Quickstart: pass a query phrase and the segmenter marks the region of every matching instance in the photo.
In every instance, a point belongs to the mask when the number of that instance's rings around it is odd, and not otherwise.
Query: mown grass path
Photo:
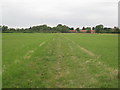
[[[3,37],[3,87],[6,88],[20,88],[18,87],[27,88],[98,88],[109,88],[113,87],[114,88],[118,86],[117,75],[117,64],[116,66],[110,63],[115,62],[117,63],[117,60],[112,61],[113,60],[111,57],[111,62],[107,64],[107,63],[103,61],[105,60],[105,56],[103,56],[102,52],[95,52],[95,51],[92,46],[91,48],[90,48],[85,45],[82,44],[85,42],[89,42],[87,41],[83,41],[88,39],[82,37],[88,35],[68,34],[16,34],[5,34]],[[93,35],[91,38],[94,36],[97,43],[98,42],[96,39],[100,36],[95,36]],[[13,43],[7,44],[11,41]],[[79,39],[80,37],[84,39]],[[103,49],[104,50],[105,49],[101,47],[101,49]],[[90,45],[91,46],[90,42],[88,45]],[[114,53],[117,53],[114,51],[113,49]]]

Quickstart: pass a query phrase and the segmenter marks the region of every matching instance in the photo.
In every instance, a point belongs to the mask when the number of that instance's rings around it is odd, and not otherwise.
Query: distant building
[[[77,33],[77,31],[75,30],[68,30],[72,33]]]
[[[85,33],[87,33],[88,30],[80,30],[80,32]],[[91,33],[95,33],[95,30],[90,30]]]
[[[87,30],[80,30],[80,32],[85,33],[87,33]]]

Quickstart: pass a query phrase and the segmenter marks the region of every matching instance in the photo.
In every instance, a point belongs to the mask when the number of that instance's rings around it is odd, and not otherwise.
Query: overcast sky
[[[119,25],[118,24],[118,1],[120,0],[2,0],[2,2],[0,5],[2,7],[2,11],[0,8],[0,15],[2,15],[2,22],[0,22],[1,23],[4,25],[8,25],[10,27],[20,28],[25,27],[30,27],[30,26],[46,24],[49,26],[55,26],[58,24],[63,24],[67,25],[71,27],[76,27],[91,26],[95,26],[98,24],[103,24],[103,25],[111,27]]]

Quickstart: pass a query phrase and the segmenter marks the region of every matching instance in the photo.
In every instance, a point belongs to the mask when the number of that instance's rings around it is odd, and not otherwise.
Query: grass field
[[[72,33],[66,34],[62,33],[52,34],[47,34],[43,33],[39,34],[35,33],[29,34],[31,33],[17,33],[9,34],[11,33],[5,34],[4,32],[3,37],[3,66],[2,64],[3,70],[3,88],[21,88],[19,87],[26,88],[117,88],[118,86],[118,80],[117,76],[118,72],[118,35],[108,34],[76,34]]]

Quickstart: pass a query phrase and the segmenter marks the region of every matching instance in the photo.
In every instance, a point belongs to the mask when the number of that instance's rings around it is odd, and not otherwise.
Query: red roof
[[[78,32],[75,30],[68,30],[71,32]]]
[[[95,32],[95,30],[91,30],[91,32]]]
[[[87,32],[87,30],[80,30],[80,32]]]
[[[80,30],[80,32],[87,32],[87,30]],[[92,33],[96,31],[94,30],[90,30],[91,33],[92,31]]]

